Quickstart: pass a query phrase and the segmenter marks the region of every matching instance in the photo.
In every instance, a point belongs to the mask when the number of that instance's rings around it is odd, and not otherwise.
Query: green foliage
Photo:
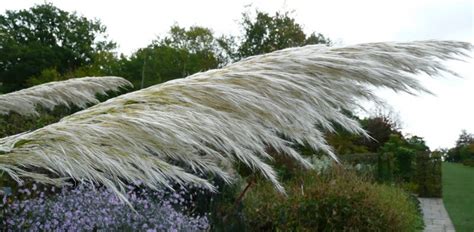
[[[63,117],[79,110],[78,108],[73,109],[69,109],[67,106],[62,105],[56,107],[51,111],[40,109],[37,111],[40,113],[40,117],[30,116],[24,116],[13,112],[7,115],[0,115],[0,137],[4,137],[17,134],[23,132],[40,128],[58,121]]]
[[[474,162],[474,135],[467,132],[467,131],[463,130],[459,136],[458,140],[456,142],[456,146],[453,148],[449,149],[446,155],[445,160],[449,162],[460,162],[469,165]]]
[[[441,196],[441,176],[440,159],[441,155],[435,152],[430,154],[429,150],[422,138],[415,136],[406,139],[397,134],[392,134],[389,139],[380,150],[380,153],[348,154],[340,156],[344,164],[355,168],[359,174],[366,176],[371,177],[381,183],[394,184],[410,192],[415,193],[425,197],[437,197]]]
[[[469,160],[465,160],[461,163],[466,166],[474,167],[474,159],[467,159]]]
[[[75,13],[70,13],[57,8],[50,4],[41,4],[27,10],[7,11],[4,15],[0,15],[0,55],[0,82],[2,82],[2,92],[8,92],[27,87],[28,78],[33,85],[38,82],[37,77],[42,76],[50,78],[57,77],[56,72],[62,75],[71,72],[76,69],[93,63],[97,60],[96,53],[110,51],[116,45],[106,39],[105,32],[106,28],[97,20],[90,20]]]
[[[210,29],[197,26],[186,28],[175,25],[171,27],[168,35],[157,39],[146,47],[140,49],[128,57],[122,55],[118,56],[111,51],[116,45],[106,39],[105,28],[98,20],[90,20],[75,13],[66,12],[50,4],[41,4],[26,10],[8,11],[0,17],[0,34],[8,35],[0,37],[0,72],[1,92],[7,92],[47,82],[68,79],[74,77],[112,75],[126,77],[138,89],[170,80],[221,67],[233,60],[238,60],[244,57],[273,51],[283,48],[321,43],[330,45],[330,40],[319,34],[313,33],[309,35],[304,34],[301,26],[287,13],[272,16],[258,11],[255,19],[244,13],[242,24],[245,34],[240,41],[236,41],[237,36],[226,36],[216,37]]]
[[[381,149],[381,153],[389,153],[393,154],[394,158],[395,165],[393,170],[393,174],[396,181],[401,182],[411,182],[415,173],[415,158],[417,155],[417,153],[424,152],[429,152],[429,148],[425,144],[424,140],[422,138],[415,136],[407,139],[397,134],[392,134],[387,142],[386,142]]]
[[[384,144],[389,141],[391,135],[397,135],[402,137],[402,135],[393,116],[389,114],[377,113],[377,116],[361,119],[359,118],[348,111],[344,111],[344,113],[360,123],[363,128],[371,138],[367,138],[361,135],[356,135],[345,130],[340,125],[335,125],[335,132],[331,132],[326,135],[328,143],[332,146],[337,154],[341,155],[365,153],[374,153],[379,152]]]
[[[416,158],[416,177],[415,181],[418,186],[418,193],[420,197],[442,197],[442,180],[441,157],[439,154],[434,153],[430,155],[429,153],[419,153]]]
[[[371,139],[363,138],[360,139],[360,144],[366,147],[369,152],[378,152],[381,147],[387,142],[388,142],[392,134],[396,134],[401,136],[401,132],[400,132],[394,119],[390,116],[382,115],[378,115],[378,116],[367,118],[360,120],[362,126],[368,133],[372,137]]]
[[[41,73],[37,76],[33,76],[27,79],[26,81],[28,86],[32,86],[37,85],[44,83],[55,81],[60,81],[65,79],[61,76],[61,74],[55,69],[57,68],[49,68],[41,70]]]
[[[230,185],[219,183],[219,192],[214,194],[207,193],[199,195],[196,200],[196,204],[202,207],[198,208],[198,213],[210,213],[209,218],[211,227],[211,231],[231,231],[240,232],[245,225],[242,211],[243,209],[243,203],[237,200],[244,187],[242,181],[239,181],[234,184]]]
[[[421,217],[417,212],[416,207],[408,198],[406,194],[400,190],[390,186],[371,184],[358,177],[354,173],[344,170],[336,169],[326,175],[318,175],[313,172],[307,172],[301,173],[292,180],[285,183],[288,196],[286,197],[271,190],[272,186],[266,183],[260,183],[245,196],[244,203],[244,216],[247,229],[253,231],[352,231],[356,228],[360,231],[415,231],[421,227],[422,223]]]
[[[313,33],[309,35],[305,34],[301,25],[297,23],[295,19],[291,17],[288,12],[271,15],[267,13],[256,11],[256,17],[251,17],[249,13],[244,13],[241,24],[242,29],[244,33],[239,44],[236,46],[235,51],[231,51],[228,53],[233,54],[233,58],[237,60],[254,55],[262,54],[286,48],[306,45],[311,44],[324,44],[331,45],[331,41],[327,38],[320,34]]]
[[[191,27],[187,29],[176,25],[171,27],[169,35],[161,39],[155,40],[152,44],[145,48],[140,49],[129,58],[125,57],[121,57],[116,71],[119,75],[127,77],[136,87],[146,87],[177,78],[182,78],[195,73],[219,67],[223,60],[218,48],[218,43],[210,29],[201,27]]]
[[[328,143],[333,147],[336,154],[343,155],[349,154],[368,153],[368,148],[359,142],[366,139],[361,136],[362,135],[357,135],[336,127],[336,133],[328,133],[326,136]]]
[[[394,183],[395,181],[394,173],[395,167],[395,161],[393,153],[381,153],[378,155],[377,166],[377,175],[376,177],[379,182],[388,183]]]

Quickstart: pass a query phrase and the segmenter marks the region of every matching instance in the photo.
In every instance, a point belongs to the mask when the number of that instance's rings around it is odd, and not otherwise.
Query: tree
[[[278,12],[272,16],[267,13],[256,11],[256,17],[252,18],[249,13],[244,13],[241,24],[244,34],[238,47],[234,58],[241,59],[249,56],[262,54],[286,48],[306,45],[311,44],[323,44],[330,45],[332,41],[321,34],[313,33],[309,35],[305,34],[301,25],[296,22],[294,18],[290,17],[289,12],[280,13]]]
[[[170,28],[169,36],[157,40],[152,44],[156,47],[169,47],[177,50],[182,53],[184,59],[183,64],[183,77],[200,71],[205,71],[216,68],[222,63],[224,58],[221,55],[221,51],[218,43],[211,30],[207,28],[196,26],[191,27],[188,29],[175,25]]]
[[[114,48],[115,44],[106,39],[106,28],[97,20],[90,20],[82,16],[64,11],[50,4],[41,4],[27,10],[7,11],[4,15],[0,15],[0,55],[0,82],[2,82],[2,91],[8,92],[27,87],[27,80],[33,77],[38,78],[44,70],[54,70],[61,75],[71,72],[81,67],[94,63],[97,59],[97,53],[106,52]]]
[[[459,147],[471,144],[472,143],[474,143],[474,135],[469,133],[465,130],[462,130],[460,135],[456,142],[456,147]]]
[[[207,28],[195,26],[188,29],[175,25],[170,28],[169,34],[163,38],[158,38],[145,48],[140,49],[129,58],[122,58],[122,69],[118,71],[119,75],[128,77],[137,87],[141,86],[142,78],[144,87],[174,79],[184,77],[201,71],[205,71],[219,67],[223,59],[219,52],[219,46],[211,30]]]
[[[456,146],[448,150],[445,160],[449,162],[463,162],[467,160],[474,160],[474,136],[466,131],[467,130],[462,130],[461,135],[460,133],[459,137],[456,142]]]
[[[348,110],[341,110],[345,115],[359,122],[364,130],[365,130],[370,137],[354,134],[345,130],[341,126],[337,125],[335,127],[335,131],[327,133],[326,137],[328,142],[335,150],[338,155],[364,153],[370,152],[373,153],[379,152],[380,148],[388,141],[392,135],[398,135],[399,137],[403,137],[398,124],[398,120],[391,111],[384,112],[383,110],[377,110],[375,115],[367,118],[361,119],[356,116]]]
[[[274,156],[283,156],[293,160],[303,168],[311,168],[312,164],[294,149],[295,144],[307,144],[315,150],[320,150],[336,158],[324,137],[324,132],[333,129],[334,122],[352,133],[364,134],[364,130],[351,118],[342,113],[340,109],[356,107],[355,99],[374,99],[373,86],[392,88],[396,91],[411,93],[426,90],[411,74],[423,72],[433,75],[448,69],[437,59],[457,59],[471,48],[470,43],[450,41],[418,41],[409,43],[372,43],[325,50],[312,46],[294,48],[246,59],[220,69],[197,74],[191,77],[178,79],[115,98],[62,119],[59,123],[52,124],[37,130],[0,140],[0,169],[14,179],[29,178],[45,183],[66,184],[66,177],[85,183],[100,183],[123,198],[126,182],[135,183],[140,182],[149,187],[172,186],[176,183],[191,183],[214,190],[211,183],[205,178],[216,176],[228,183],[234,180],[235,170],[241,165],[271,182],[277,190],[283,191],[274,168],[274,157],[267,152],[269,147],[279,152]],[[333,63],[337,63],[332,69],[326,68]],[[353,65],[359,61],[365,65]]]
[[[345,130],[343,126],[336,124],[333,131],[326,132],[326,139],[329,145],[334,148],[334,152],[338,155],[354,154],[367,153],[368,151],[367,147],[359,141],[361,141],[368,138],[360,134],[354,134],[349,131]],[[345,116],[349,117],[355,121],[360,121],[360,119],[349,110],[342,110]],[[367,130],[364,126],[364,124],[360,125],[366,130]]]
[[[389,115],[378,114],[377,116],[363,119],[361,122],[362,127],[364,128],[371,137],[372,138],[360,138],[358,143],[363,146],[367,147],[368,151],[372,152],[376,152],[389,140],[391,135],[397,135],[402,136],[402,135],[395,120]]]
[[[406,138],[399,134],[393,134],[389,137],[388,141],[383,144],[380,149],[380,155],[383,156],[389,155],[393,155],[395,159],[395,169],[393,173],[397,178],[406,182],[410,182],[413,176],[415,169],[414,162],[415,158],[419,155],[429,154],[430,151],[428,147],[427,147],[423,138],[416,136]]]

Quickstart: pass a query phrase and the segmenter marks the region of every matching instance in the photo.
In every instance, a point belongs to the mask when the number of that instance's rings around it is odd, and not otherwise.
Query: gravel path
[[[455,232],[455,229],[444,206],[443,202],[441,198],[418,198],[420,202],[423,213],[423,218],[425,223],[425,227],[424,232]]]

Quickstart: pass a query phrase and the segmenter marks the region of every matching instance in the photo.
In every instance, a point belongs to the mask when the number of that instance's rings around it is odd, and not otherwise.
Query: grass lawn
[[[447,163],[443,163],[442,169],[443,173],[443,198],[445,206],[454,225],[457,231],[462,232],[467,231],[471,232],[474,231],[474,167],[468,167],[461,164]]]

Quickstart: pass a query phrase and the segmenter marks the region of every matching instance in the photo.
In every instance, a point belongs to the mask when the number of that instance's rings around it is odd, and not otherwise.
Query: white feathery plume
[[[58,179],[42,174],[37,169],[47,170],[58,177],[69,177],[82,182],[102,183],[120,195],[125,182],[141,182],[150,187],[170,186],[170,182],[193,183],[214,188],[206,179],[198,177],[197,173],[210,173],[221,177],[228,182],[232,181],[232,167],[238,162],[261,174],[274,184],[279,191],[283,190],[271,165],[273,157],[266,151],[270,146],[280,155],[287,155],[305,167],[310,167],[310,163],[293,149],[294,144],[308,144],[314,149],[323,151],[336,158],[324,137],[324,132],[333,130],[334,122],[351,132],[367,135],[358,123],[342,113],[341,109],[355,109],[358,99],[377,100],[370,87],[387,87],[397,91],[413,93],[426,91],[411,74],[424,73],[435,75],[450,71],[442,64],[443,60],[458,59],[473,48],[470,43],[451,41],[421,41],[404,43],[373,43],[334,48],[319,46],[308,46],[288,49],[248,58],[220,69],[195,74],[189,77],[171,81],[117,97],[64,118],[59,122],[34,131],[0,140],[0,168],[15,179],[30,178],[49,183],[63,183],[63,179]]]
[[[107,77],[87,77],[70,79],[63,81],[51,82],[35,86],[6,94],[0,95],[0,115],[4,115],[13,112],[26,116],[38,116],[37,107],[38,106],[51,110],[58,105],[64,105],[68,107],[75,106],[82,108],[86,108],[88,104],[92,103],[96,104],[100,102],[96,98],[97,94],[106,95],[108,91],[118,91],[120,87],[125,88],[134,87],[131,83],[124,78],[111,76]]]

